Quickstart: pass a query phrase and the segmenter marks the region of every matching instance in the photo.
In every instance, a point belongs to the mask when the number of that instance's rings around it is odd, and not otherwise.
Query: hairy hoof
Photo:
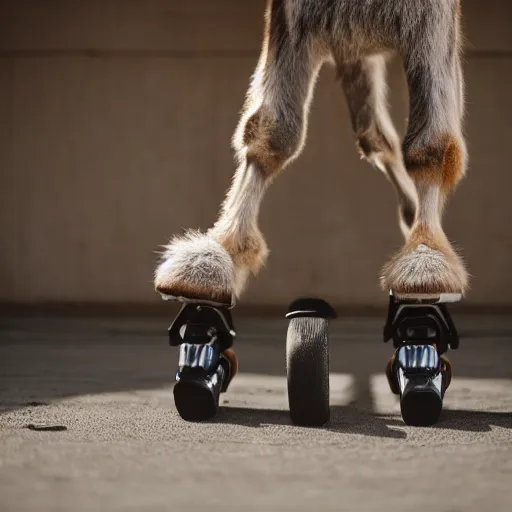
[[[162,261],[155,271],[154,285],[157,292],[174,297],[182,297],[188,299],[213,301],[221,303],[230,304],[234,290],[235,282],[235,271],[233,261],[223,246],[211,237],[200,233],[190,233],[182,237],[175,238],[167,245]]]
[[[460,294],[465,292],[468,280],[466,271],[458,256],[451,250],[442,251],[437,249],[433,249],[424,244],[419,244],[410,248],[406,247],[394,257],[383,269],[381,279],[381,284],[384,290],[392,290],[395,295],[434,295],[444,293]]]

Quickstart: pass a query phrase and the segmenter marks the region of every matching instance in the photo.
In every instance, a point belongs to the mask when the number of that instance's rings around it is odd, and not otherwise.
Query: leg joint
[[[286,116],[275,114],[266,107],[262,107],[246,120],[243,130],[243,143],[247,150],[247,159],[260,165],[267,176],[278,172],[283,165],[297,154],[301,146],[302,124],[302,118],[291,113]]]
[[[372,128],[362,133],[358,133],[358,142],[357,140],[358,147],[363,155],[367,158],[376,153],[393,153],[394,149],[392,144],[378,126],[372,126]]]
[[[407,169],[415,181],[434,183],[440,184],[444,190],[449,191],[458,183],[465,173],[465,161],[466,157],[464,144],[462,140],[452,135],[445,135],[427,144],[421,145],[415,145],[406,141],[403,148],[404,154],[404,158]]]

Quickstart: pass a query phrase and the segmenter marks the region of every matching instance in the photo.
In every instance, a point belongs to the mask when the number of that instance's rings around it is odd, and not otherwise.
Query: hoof
[[[384,267],[381,278],[381,284],[384,290],[392,290],[396,294],[424,294],[429,295],[449,293],[454,294],[463,294],[467,286],[467,275],[463,265],[456,254],[433,249],[424,244],[420,244],[413,248],[402,250]]]
[[[163,295],[198,300],[212,301],[227,304],[231,303],[235,284],[235,271],[232,259],[224,248],[210,236],[198,233],[188,233],[187,235],[173,239],[166,248],[162,261],[155,271],[154,283],[156,291]]]

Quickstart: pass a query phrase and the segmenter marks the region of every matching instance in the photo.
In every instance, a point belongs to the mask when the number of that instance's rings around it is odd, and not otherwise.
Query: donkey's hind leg
[[[463,294],[467,286],[468,278],[463,263],[452,247],[442,228],[441,219],[443,207],[449,194],[466,172],[466,151],[461,129],[462,105],[462,78],[459,59],[455,51],[447,45],[446,54],[440,53],[422,58],[412,57],[405,59],[405,69],[410,91],[410,118],[408,130],[403,144],[404,158],[408,172],[414,181],[418,192],[419,203],[415,222],[404,247],[383,269],[382,284],[385,289],[392,289],[396,295],[438,295],[442,293]]]
[[[321,63],[320,55],[313,50],[313,43],[307,35],[296,42],[291,40],[282,2],[270,2],[267,9],[265,37],[262,52],[247,95],[244,111],[233,140],[239,165],[217,221],[206,234],[190,233],[183,237],[173,239],[168,245],[162,262],[155,272],[155,289],[163,295],[227,303],[240,294],[249,274],[255,274],[264,263],[268,250],[258,226],[258,213],[265,189],[282,168],[298,155],[303,144],[307,112],[312,93],[313,84]]]
[[[357,144],[362,156],[386,175],[393,185],[397,193],[399,204],[399,218],[402,231],[406,237],[414,220],[417,208],[417,193],[413,182],[406,170],[403,159],[399,138],[389,114],[387,103],[387,86],[385,77],[386,67],[385,57],[381,55],[375,55],[352,62],[339,62],[338,67],[342,85],[350,111],[353,128],[357,138]]]

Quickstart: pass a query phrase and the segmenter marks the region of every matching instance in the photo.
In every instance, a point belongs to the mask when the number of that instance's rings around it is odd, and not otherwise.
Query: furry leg
[[[274,178],[290,161],[298,156],[303,145],[308,107],[311,100],[314,83],[322,61],[318,52],[314,51],[308,37],[298,43],[290,39],[284,7],[281,3],[270,2],[267,7],[265,36],[260,59],[247,94],[245,107],[233,140],[239,165],[217,221],[206,234],[193,233],[171,240],[155,275],[155,289],[163,294],[226,303],[231,303],[233,297],[240,295],[250,274],[256,274],[265,262],[268,252],[264,239],[258,227],[259,208],[266,188]]]
[[[358,147],[362,157],[385,174],[394,187],[398,197],[399,207],[399,221],[403,234],[407,237],[415,217],[418,205],[418,199],[416,189],[413,181],[406,171],[398,135],[389,114],[387,103],[386,62],[386,54],[378,54],[351,62],[347,62],[340,58],[338,64],[338,71],[350,111],[353,128],[357,138]]]
[[[463,107],[462,75],[456,40],[448,38],[436,48],[420,44],[407,49],[404,62],[410,95],[410,119],[407,133],[403,145],[404,158],[407,169],[417,188],[419,201],[417,215],[405,245],[383,269],[381,283],[385,290],[392,289],[395,294],[432,295],[443,293],[463,294],[468,286],[468,275],[463,263],[452,247],[443,230],[441,222],[442,211],[448,196],[465,174],[466,168],[466,150],[461,127]],[[458,19],[455,15],[452,34],[458,34]]]

